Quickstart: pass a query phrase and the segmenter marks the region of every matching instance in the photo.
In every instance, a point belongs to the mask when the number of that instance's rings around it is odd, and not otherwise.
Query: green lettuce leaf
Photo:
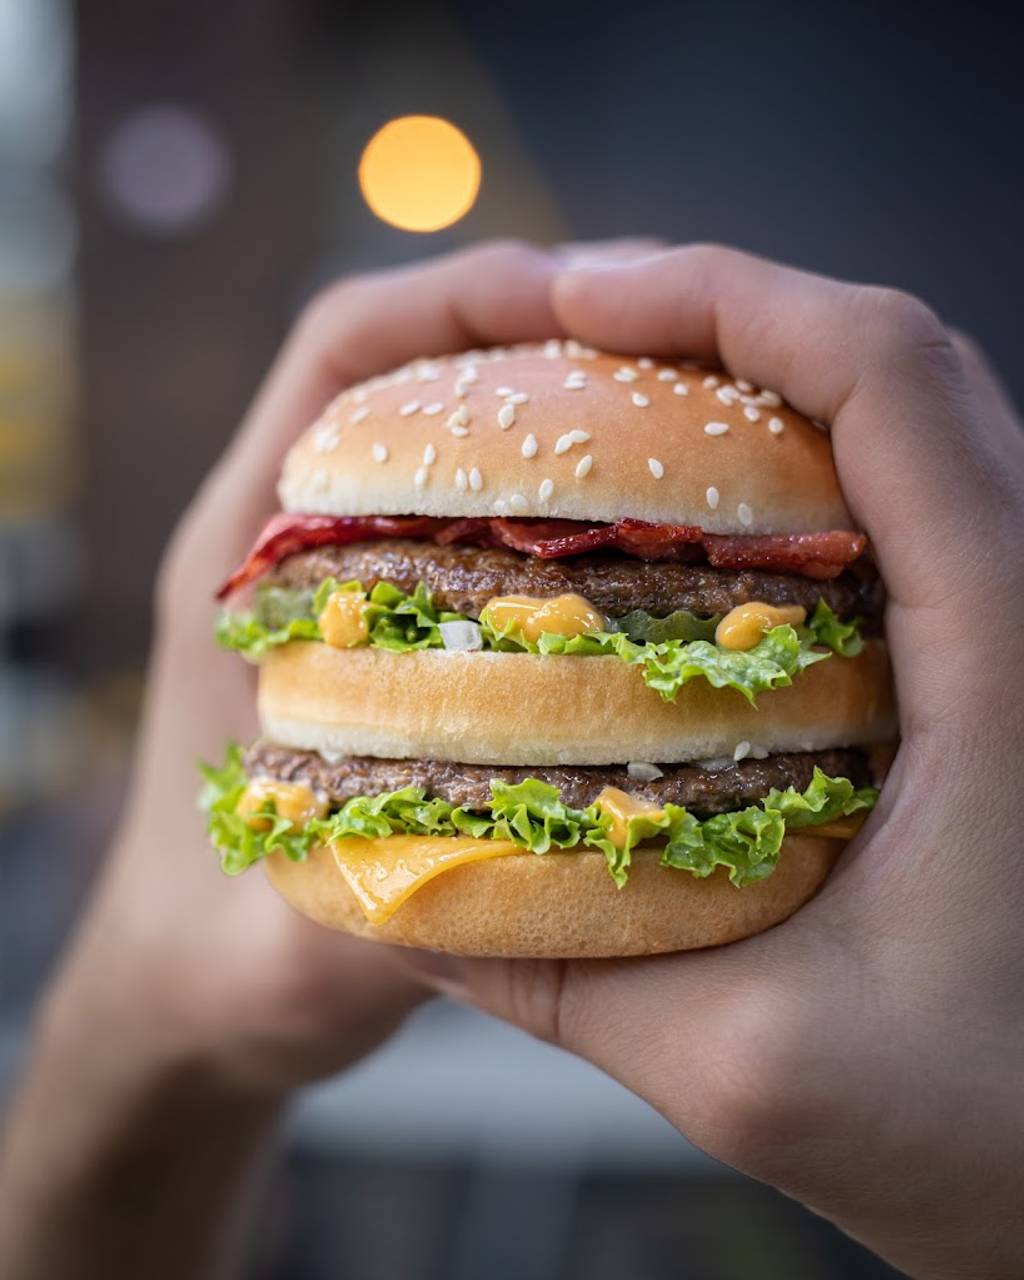
[[[238,874],[260,859],[278,850],[283,850],[291,860],[303,860],[318,837],[311,823],[297,832],[288,819],[278,818],[270,802],[263,809],[271,824],[267,830],[256,830],[236,809],[248,782],[244,768],[242,749],[233,743],[228,748],[224,764],[219,768],[201,763],[199,767],[205,781],[199,797],[200,808],[207,813],[207,830],[213,844],[220,852],[222,870],[229,875]]]
[[[863,648],[863,638],[860,633],[860,619],[856,618],[847,623],[841,622],[824,599],[819,600],[814,612],[805,625],[807,629],[813,637],[813,643],[826,646],[843,657],[853,657],[860,653]]]
[[[583,656],[613,656],[642,668],[642,679],[666,701],[674,700],[685,683],[701,677],[717,688],[734,688],[755,705],[758,693],[791,684],[797,672],[836,653],[852,657],[863,647],[858,622],[842,623],[823,599],[806,625],[795,628],[787,625],[772,628],[751,651],[725,650],[713,642],[716,618],[703,619],[684,609],[660,619],[638,610],[608,624],[612,629],[569,638],[547,633],[530,642],[515,628],[497,629],[484,609],[479,621],[484,648],[498,651]],[[314,592],[273,587],[262,588],[251,613],[222,613],[217,628],[218,642],[257,662],[273,647],[295,640],[322,640],[317,619],[333,592],[363,592],[362,583],[328,578]],[[445,622],[469,620],[462,614],[439,610],[422,581],[411,595],[389,582],[379,582],[367,596],[366,615],[369,644],[395,652],[444,647],[439,625]]]
[[[872,808],[878,795],[876,788],[856,789],[848,779],[830,777],[817,768],[805,791],[772,789],[762,801],[745,809],[700,820],[680,806],[668,804],[659,816],[630,818],[623,847],[611,839],[612,818],[595,804],[582,811],[565,805],[555,787],[531,777],[515,785],[492,780],[490,804],[485,811],[456,808],[442,798],[427,798],[421,788],[409,787],[372,797],[355,796],[327,817],[310,820],[300,831],[274,813],[272,801],[264,807],[272,823],[267,831],[255,831],[236,809],[247,784],[240,748],[232,744],[222,767],[200,765],[205,782],[200,797],[212,842],[220,852],[223,871],[234,875],[278,849],[295,861],[303,861],[312,845],[349,837],[381,838],[397,834],[505,839],[537,854],[584,845],[604,852],[612,876],[619,888],[627,882],[632,850],[644,841],[665,838],[661,864],[703,878],[724,865],[734,886],[742,886],[764,878],[774,870],[785,832],[819,825]]]
[[[690,641],[701,640],[712,641],[721,615],[703,617],[688,610],[681,609],[663,617],[658,617],[642,610],[635,610],[615,620],[610,629],[625,634],[636,643],[660,643],[671,640]]]

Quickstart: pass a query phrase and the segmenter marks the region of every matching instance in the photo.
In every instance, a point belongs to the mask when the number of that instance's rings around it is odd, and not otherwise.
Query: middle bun
[[[887,650],[882,642],[871,640],[857,658],[834,657],[801,671],[791,686],[761,694],[756,709],[736,690],[714,688],[701,678],[684,686],[673,703],[645,685],[640,671],[611,656],[544,656],[525,653],[421,651],[397,654],[375,648],[340,650],[316,642],[295,642],[270,653],[260,668],[259,711],[264,735],[283,745],[329,754],[450,760],[468,763],[522,765],[602,765],[636,760],[671,763],[727,757],[743,740],[772,752],[808,751],[888,740],[896,733],[896,718]]]

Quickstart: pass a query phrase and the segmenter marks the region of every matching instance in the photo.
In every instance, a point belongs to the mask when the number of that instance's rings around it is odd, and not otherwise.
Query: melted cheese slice
[[[330,846],[336,863],[369,923],[379,925],[387,921],[402,904],[432,878],[456,866],[526,852],[511,841],[450,837],[398,836],[375,839],[352,837],[336,840]]]

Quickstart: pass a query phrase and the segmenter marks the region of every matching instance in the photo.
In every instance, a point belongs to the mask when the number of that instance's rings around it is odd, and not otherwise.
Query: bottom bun
[[[756,934],[786,919],[819,889],[846,841],[802,834],[785,837],[777,868],[770,877],[743,888],[732,886],[723,867],[704,880],[659,865],[660,848],[634,849],[629,881],[620,891],[609,876],[604,855],[596,851],[511,855],[455,867],[425,884],[382,925],[369,925],[327,847],[316,847],[301,864],[278,852],[266,860],[266,872],[275,889],[297,910],[322,925],[378,941],[464,955],[532,958],[593,958],[647,955],[720,945]]]

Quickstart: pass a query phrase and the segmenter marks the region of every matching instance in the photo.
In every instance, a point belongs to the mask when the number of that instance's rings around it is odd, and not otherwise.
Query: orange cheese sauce
[[[367,601],[365,593],[352,591],[336,591],[329,598],[318,619],[318,623],[325,642],[330,646],[341,649],[359,646],[367,643],[369,638],[368,624],[365,617]]]
[[[657,821],[663,817],[663,810],[634,798],[618,788],[605,787],[594,802],[601,812],[611,818],[609,836],[613,844],[618,848],[624,848],[628,837],[628,826],[630,819],[643,818]]]
[[[588,632],[601,631],[605,625],[605,619],[585,598],[577,594],[565,594],[547,599],[522,595],[511,595],[492,598],[485,607],[486,617],[498,631],[517,630],[529,641],[536,642],[543,633],[574,637]]]
[[[259,778],[250,780],[237,806],[237,812],[247,819],[248,825],[256,830],[269,830],[272,824],[272,818],[258,812],[269,802],[273,802],[278,817],[286,818],[295,828],[300,828],[313,819],[325,815],[327,807],[306,785]]]
[[[806,618],[806,610],[800,606],[774,606],[760,602],[751,602],[734,607],[719,621],[715,634],[716,642],[723,648],[731,650],[750,650],[758,644],[765,632],[776,626],[787,624],[795,626],[802,624]]]

